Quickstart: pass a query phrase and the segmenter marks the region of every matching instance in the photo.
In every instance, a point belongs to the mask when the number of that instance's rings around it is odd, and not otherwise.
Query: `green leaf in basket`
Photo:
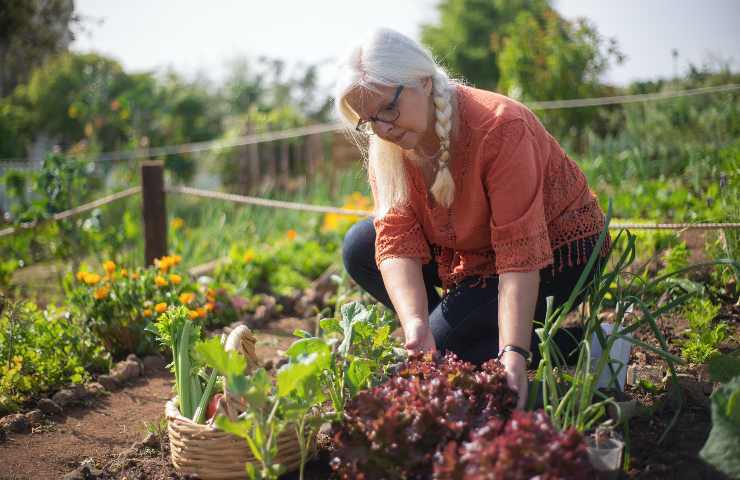
[[[209,366],[216,369],[219,373],[225,376],[234,375],[243,375],[246,368],[246,360],[237,352],[233,351],[227,352],[221,344],[220,338],[215,337],[210,338],[210,339],[196,343],[195,350],[198,358]]]
[[[245,397],[250,406],[257,410],[261,410],[270,400],[270,395],[272,391],[272,383],[263,367],[253,373],[250,377],[246,377],[247,381],[247,386],[246,391],[243,396]]]
[[[252,423],[250,419],[245,419],[236,421],[232,421],[226,416],[222,415],[218,415],[215,420],[217,428],[223,431],[245,439],[249,437]]]

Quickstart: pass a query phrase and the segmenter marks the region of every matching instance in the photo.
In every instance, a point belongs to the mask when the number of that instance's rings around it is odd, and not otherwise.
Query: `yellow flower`
[[[180,275],[175,274],[171,274],[169,277],[169,280],[175,285],[176,285],[180,284],[182,279]]]
[[[116,265],[113,261],[107,260],[103,265],[105,270],[108,274],[112,274],[115,270],[116,269]]]
[[[98,283],[101,279],[101,275],[94,273],[85,273],[84,278],[84,282],[89,285],[94,285]]]
[[[180,255],[173,255],[171,258],[171,260],[172,264],[176,266],[177,265],[181,262],[182,258]]]
[[[95,292],[94,297],[95,295],[96,300],[100,300],[104,299],[108,297],[110,291],[110,287],[106,286],[105,286],[98,288]]]
[[[128,276],[128,272],[127,269],[123,268],[120,271],[120,275],[122,278],[126,278]]]
[[[176,217],[171,220],[171,227],[174,231],[178,230],[184,226],[184,221],[181,217]]]
[[[151,309],[147,309],[143,310],[143,316],[148,318],[149,317],[153,314],[152,313]]]
[[[155,259],[155,264],[159,269],[162,272],[167,272],[172,265],[173,265],[172,260],[172,258],[168,256],[164,256],[158,259]]]
[[[179,295],[179,301],[184,304],[188,304],[195,300],[195,294],[191,292],[184,292]]]
[[[189,317],[192,321],[193,320],[199,317],[199,313],[197,311],[193,310],[189,310]]]
[[[77,271],[76,277],[78,281],[83,281],[85,280],[85,276],[89,273],[83,271],[79,271],[78,273]]]
[[[168,284],[167,280],[163,277],[159,275],[155,277],[155,284],[159,287],[163,287],[168,285]]]
[[[245,253],[243,257],[243,261],[247,263],[255,259],[255,254],[253,250],[252,249],[248,249]]]
[[[287,236],[290,241],[291,239],[291,241],[296,239],[297,237],[297,233],[295,230],[291,229],[289,231],[288,229]]]
[[[155,307],[155,311],[160,314],[166,311],[168,306],[167,303],[161,302],[163,303],[158,303]]]

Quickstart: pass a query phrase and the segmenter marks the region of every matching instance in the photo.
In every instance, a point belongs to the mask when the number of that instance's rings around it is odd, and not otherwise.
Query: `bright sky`
[[[73,49],[80,51],[94,50],[116,58],[130,71],[162,69],[169,66],[190,77],[200,72],[217,81],[222,78],[227,61],[243,54],[255,60],[260,55],[282,58],[291,64],[327,62],[322,70],[322,84],[331,84],[331,60],[337,57],[358,34],[379,26],[388,26],[418,39],[419,24],[436,21],[436,0],[375,0],[371,2],[340,0],[297,1],[281,0],[259,1],[220,0],[212,2],[193,0],[130,0],[124,1],[76,0],[77,11],[87,18],[87,31],[74,42]],[[600,34],[617,39],[622,51],[628,58],[622,65],[613,67],[604,77],[605,81],[623,85],[635,79],[652,79],[685,73],[689,60],[698,66],[714,57],[731,62],[734,71],[740,70],[740,0],[623,0],[619,1],[555,0],[556,9],[567,18],[583,16],[594,22]],[[675,65],[671,53],[675,47],[680,55]]]

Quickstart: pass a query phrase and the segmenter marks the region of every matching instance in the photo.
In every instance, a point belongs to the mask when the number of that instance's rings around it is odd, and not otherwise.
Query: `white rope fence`
[[[139,194],[141,191],[141,186],[136,186],[101,198],[66,211],[60,212],[55,214],[51,217],[40,222],[34,222],[24,223],[17,227],[10,227],[0,230],[0,238],[9,235],[13,234],[20,230],[34,228],[43,223],[52,221],[56,222],[84,213],[99,207],[127,197]]]
[[[342,123],[328,123],[273,132],[267,132],[236,137],[228,140],[220,139],[151,148],[141,148],[133,150],[101,153],[94,161],[99,162],[109,162],[124,161],[180,154],[186,154],[207,151],[214,151],[242,146],[295,138],[316,134],[339,131],[345,128]],[[652,101],[717,93],[730,92],[740,90],[740,84],[729,84],[725,85],[677,91],[604,97],[548,101],[525,102],[530,108],[546,110],[568,108],[577,108]],[[16,158],[7,164],[16,166],[21,163]],[[7,163],[0,159],[0,168]]]

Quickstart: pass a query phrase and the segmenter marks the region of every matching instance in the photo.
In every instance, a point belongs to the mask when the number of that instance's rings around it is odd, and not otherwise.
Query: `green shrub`
[[[22,403],[43,393],[50,392],[67,383],[82,383],[90,378],[90,372],[107,372],[111,364],[110,356],[96,338],[85,327],[80,319],[72,315],[69,311],[51,306],[44,311],[31,301],[20,301],[6,306],[0,318],[0,414],[17,410]]]

